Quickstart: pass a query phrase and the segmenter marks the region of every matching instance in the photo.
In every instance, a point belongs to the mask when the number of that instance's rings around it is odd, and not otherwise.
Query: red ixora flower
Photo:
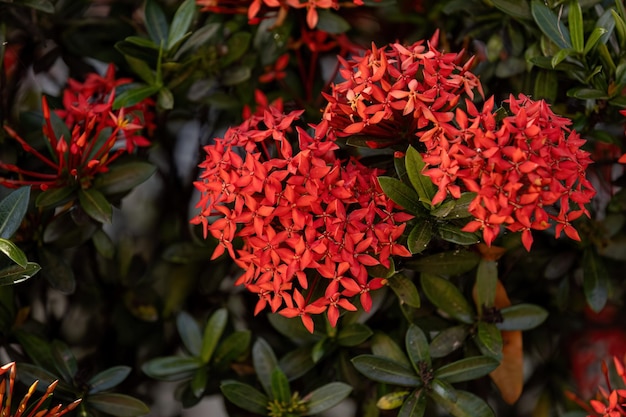
[[[357,295],[364,310],[371,309],[370,291],[380,288],[386,281],[368,276],[367,267],[381,264],[389,267],[390,256],[410,256],[410,252],[398,242],[404,229],[404,223],[413,217],[403,212],[383,194],[377,182],[378,170],[367,168],[354,159],[341,160],[334,154],[338,147],[328,132],[328,123],[324,121],[307,129],[295,125],[303,111],[293,111],[286,114],[257,94],[263,107],[240,125],[229,129],[224,136],[205,147],[206,159],[200,166],[203,171],[195,185],[202,195],[197,207],[201,210],[191,223],[203,225],[205,236],[209,234],[219,241],[213,259],[226,252],[244,272],[236,282],[259,296],[255,314],[269,305],[272,311],[288,317],[300,317],[308,330],[313,331],[312,315],[327,312],[330,323],[335,326],[341,310],[356,310],[350,299]],[[239,237],[244,244],[237,248],[232,242]],[[325,294],[313,299],[313,294]]]
[[[557,237],[563,232],[572,239],[581,240],[571,223],[582,215],[590,215],[584,205],[596,194],[586,175],[586,168],[591,162],[590,154],[580,148],[586,142],[568,128],[571,123],[568,119],[555,115],[545,101],[535,101],[525,96],[511,97],[504,102],[512,115],[496,122],[493,97],[486,100],[480,112],[472,102],[476,93],[484,97],[479,79],[470,70],[474,58],[463,62],[463,53],[443,53],[437,49],[438,32],[428,42],[419,41],[407,46],[395,43],[381,48],[374,46],[362,55],[347,61],[340,58],[342,65],[340,72],[345,81],[334,85],[324,112],[324,120],[328,121],[331,134],[341,136],[364,135],[371,148],[390,147],[403,152],[409,143],[419,149],[426,164],[424,172],[439,189],[432,202],[439,205],[446,197],[459,198],[462,192],[475,192],[476,196],[468,209],[474,218],[463,230],[470,232],[482,231],[484,242],[490,245],[504,227],[512,231],[521,232],[524,246],[529,250],[533,241],[531,230],[544,230],[554,224]]]
[[[50,408],[42,408],[43,405],[52,395],[58,381],[55,381],[49,385],[45,392],[35,404],[29,406],[28,402],[31,398],[38,384],[37,380],[31,385],[26,394],[20,401],[14,414],[12,410],[13,392],[16,376],[16,366],[14,362],[10,362],[0,367],[0,398],[1,416],[6,417],[59,417],[73,410],[80,404],[81,400],[77,400],[66,406],[59,404]]]
[[[9,187],[18,187],[26,185],[34,185],[43,190],[77,184],[87,188],[96,174],[108,171],[109,165],[124,153],[132,153],[136,147],[148,146],[150,142],[141,134],[146,129],[154,129],[153,115],[151,111],[152,101],[148,99],[133,106],[113,111],[112,106],[116,87],[130,82],[130,79],[115,79],[114,66],[110,65],[104,77],[94,73],[88,75],[83,83],[70,79],[63,95],[63,107],[52,114],[45,97],[42,98],[42,110],[44,122],[42,128],[43,136],[48,145],[48,156],[30,144],[9,126],[3,126],[9,136],[18,142],[25,152],[35,157],[43,167],[28,169],[0,161],[0,169],[16,175],[9,178],[0,175],[0,184]],[[66,123],[62,129],[63,122],[57,123],[59,117]]]

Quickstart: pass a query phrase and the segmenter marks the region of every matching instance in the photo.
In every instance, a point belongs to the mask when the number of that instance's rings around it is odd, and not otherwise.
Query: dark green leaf
[[[109,195],[127,192],[131,190],[138,185],[144,182],[154,174],[156,167],[149,163],[136,161],[113,166],[105,173],[98,176],[94,183],[94,187],[104,194]]]
[[[71,210],[63,213],[57,216],[45,227],[43,237],[44,243],[51,243],[58,247],[67,248],[79,245],[90,239],[98,228],[98,223],[94,221],[80,209],[75,207]]]
[[[290,381],[302,376],[315,367],[315,363],[312,359],[312,350],[310,346],[303,346],[289,352],[279,360],[279,366],[283,371]]]
[[[41,367],[48,369],[54,369],[54,361],[49,342],[41,337],[25,329],[17,328],[13,333],[18,342],[29,358],[31,358],[36,366],[30,365],[28,366],[36,368]],[[59,378],[57,376],[53,376],[53,378],[50,382]],[[42,377],[42,382],[47,381],[48,380]],[[20,378],[22,377],[20,373]]]
[[[110,237],[103,230],[99,229],[93,234],[92,239],[98,253],[106,259],[113,259],[115,255],[116,248]]]
[[[220,386],[220,390],[229,401],[241,408],[256,414],[265,416],[267,413],[267,408],[269,401],[268,397],[256,389],[249,385],[236,381],[223,381]]]
[[[393,258],[389,258],[389,262],[390,264],[389,268],[386,267],[380,264],[373,266],[367,267],[367,270],[370,277],[385,278],[390,278],[396,274],[395,265]]]
[[[584,251],[582,260],[583,268],[583,288],[587,303],[593,311],[598,312],[602,310],[606,304],[608,298],[609,278],[607,270],[601,258],[597,255],[593,249],[588,249]]]
[[[411,364],[404,352],[397,343],[386,334],[384,333],[377,333],[372,337],[371,344],[371,348],[374,355],[387,358],[402,365],[410,370]]]
[[[167,87],[163,87],[158,91],[157,102],[158,106],[163,109],[167,110],[171,110],[174,106],[174,98],[172,92]]]
[[[249,330],[241,331],[237,331],[229,335],[219,344],[212,357],[212,362],[221,366],[228,364],[233,361],[238,359],[248,352],[250,345],[251,337],[251,333]]]
[[[310,334],[302,324],[301,320],[293,320],[276,313],[274,313],[267,316],[270,323],[277,331],[289,339],[300,345],[316,342],[322,335],[318,333]]]
[[[177,60],[186,52],[195,50],[209,41],[217,32],[220,27],[219,23],[213,22],[215,23],[208,23],[200,29],[195,30],[191,36],[183,43],[174,56],[174,59]]]
[[[76,359],[68,346],[59,340],[52,341],[52,353],[55,361],[56,369],[65,381],[69,382],[73,381],[78,368]]]
[[[482,399],[468,392],[460,390],[454,390],[454,394],[450,396],[449,392],[452,388],[448,385],[442,384],[442,381],[436,379],[433,384],[433,388],[431,395],[435,401],[450,413],[453,417],[495,417],[494,412]],[[453,397],[455,400],[451,401]]]
[[[559,64],[574,53],[573,49],[561,49],[552,57],[551,62],[552,68],[556,68]]]
[[[420,372],[420,364],[425,363],[430,369],[431,365],[431,360],[428,341],[425,334],[418,326],[411,324],[406,334],[405,341],[405,348],[414,369],[418,372]]]
[[[493,5],[497,8],[509,15],[517,19],[531,20],[532,18],[531,10],[527,1],[509,0],[492,0]]]
[[[132,106],[153,95],[159,92],[162,86],[156,85],[137,85],[136,87],[125,90],[123,92],[116,96],[113,105],[114,111],[123,107],[128,107]]]
[[[78,195],[81,206],[88,215],[95,220],[102,223],[111,223],[112,219],[112,205],[101,192],[95,189],[79,189]]]
[[[146,0],[144,14],[145,12],[145,24],[148,34],[154,43],[158,46],[166,47],[169,33],[168,23],[165,15],[157,0]]]
[[[474,313],[471,306],[455,285],[445,279],[431,274],[421,273],[421,283],[424,293],[435,306],[453,318],[457,319],[463,323],[470,324],[474,323]]]
[[[14,0],[14,4],[22,5],[45,13],[52,14],[56,11],[53,3],[48,0]],[[8,2],[11,3],[11,1]]]
[[[145,81],[150,85],[156,85],[156,76],[153,74],[148,76],[148,72],[152,72],[156,68],[159,57],[159,49],[153,42],[147,39],[136,37],[130,37],[115,44],[115,49],[121,53],[127,60],[132,69]],[[116,93],[126,91],[128,87],[126,85],[116,89]],[[133,41],[131,39],[140,40],[140,43]]]
[[[388,284],[396,294],[401,304],[406,304],[415,308],[419,308],[421,304],[419,294],[415,285],[409,278],[402,274],[396,274],[388,279]]]
[[[406,170],[409,179],[413,187],[417,193],[422,204],[428,209],[432,207],[431,201],[437,191],[430,177],[426,176],[422,174],[425,164],[420,153],[416,149],[411,146],[408,147],[405,158]]]
[[[282,370],[278,366],[272,371],[271,378],[271,399],[275,400],[282,403],[288,403],[291,399],[291,391],[288,380],[286,376]]]
[[[319,19],[317,24],[316,29],[327,33],[334,34],[339,34],[347,32],[351,28],[348,22],[340,16],[328,10],[322,9],[318,9],[318,17]]]
[[[214,248],[212,248],[205,246],[199,246],[198,244],[191,242],[177,242],[167,247],[163,252],[162,256],[166,261],[174,263],[185,264],[209,259]]]
[[[274,353],[271,347],[263,338],[258,338],[254,344],[252,350],[252,356],[254,368],[257,374],[257,376],[263,388],[268,395],[271,395],[271,376],[273,372],[278,366],[278,362]]]
[[[0,238],[0,252],[4,253],[10,259],[15,263],[24,269],[27,265],[28,260],[24,252],[19,248],[11,241],[6,239]]]
[[[203,362],[208,363],[211,358],[227,324],[228,316],[228,312],[224,307],[214,312],[211,316],[205,328],[202,340],[201,351],[200,355]]]
[[[22,187],[13,191],[0,201],[0,238],[8,239],[17,231],[21,224],[22,220],[26,213],[28,206],[30,195],[30,187]]]
[[[477,332],[475,340],[478,347],[482,354],[493,358],[498,361],[502,361],[502,355],[503,343],[500,330],[493,324],[483,322],[479,322],[477,328]]]
[[[16,284],[27,280],[37,273],[41,268],[37,263],[32,262],[28,262],[25,268],[18,265],[14,265],[0,269],[0,286]]]
[[[134,73],[138,75],[143,81],[149,85],[153,85],[156,84],[156,79],[153,70],[147,62],[143,60],[127,54],[125,54],[125,58]]]
[[[626,44],[626,23],[624,20],[615,10],[611,9],[611,11],[615,24],[615,29],[617,33],[620,44],[623,47],[624,44]]]
[[[36,381],[39,381],[38,387],[40,390],[44,390],[55,381],[58,381],[56,390],[55,391],[55,398],[60,389],[61,390],[67,393],[73,393],[73,390],[71,386],[63,381],[59,380],[57,376],[38,366],[20,362],[17,365],[17,373],[22,383],[29,385]]]
[[[476,274],[476,302],[479,314],[482,314],[482,307],[493,307],[495,301],[498,276],[497,262],[491,260],[481,259],[478,266]]]
[[[595,27],[589,36],[585,45],[585,49],[582,54],[586,55],[595,45],[594,45],[597,41],[595,38],[599,35],[600,42],[606,44],[613,33],[615,29],[616,23],[612,14],[613,9],[609,9],[604,12],[598,19],[596,22]]]
[[[302,399],[306,401],[307,409],[303,415],[317,415],[333,407],[338,404],[348,396],[352,390],[351,386],[345,383],[339,382],[331,382],[311,392]]]
[[[336,341],[340,346],[351,347],[359,345],[368,339],[373,333],[371,329],[367,326],[363,324],[359,323],[352,323],[342,327],[338,332]]]
[[[312,356],[312,360],[316,363],[318,362],[332,350],[336,348],[336,347],[332,340],[328,337],[324,337],[316,342],[313,346],[311,354]]]
[[[378,181],[384,193],[392,200],[406,210],[414,214],[419,214],[423,209],[418,194],[410,187],[405,184],[401,181],[393,177],[379,176]]]
[[[480,257],[477,253],[463,250],[458,250],[454,251],[449,251],[427,256],[417,259],[410,260],[405,262],[406,267],[422,272],[433,273],[448,276],[460,275],[473,269],[479,263]]]
[[[99,411],[118,417],[133,417],[148,414],[150,411],[149,407],[144,403],[138,399],[127,395],[115,393],[99,393],[88,396],[86,400],[87,404]]]
[[[558,77],[556,72],[549,70],[539,69],[535,78],[534,87],[534,96],[538,99],[543,99],[553,103],[556,98],[558,90]]]
[[[41,264],[43,268],[42,274],[53,288],[65,294],[73,294],[76,287],[76,282],[74,272],[68,260],[58,252],[51,251],[44,246],[40,248],[38,252]]]
[[[199,368],[194,374],[191,381],[189,386],[193,393],[196,398],[201,398],[205,391],[208,380],[208,371],[204,368]]]
[[[395,409],[401,406],[410,394],[413,394],[409,391],[395,391],[387,394],[379,398],[376,404],[377,407],[382,410],[390,410]],[[422,390],[421,389],[413,392],[415,393]]]
[[[235,32],[226,42],[226,46],[227,50],[226,55],[223,56],[220,61],[220,65],[221,65],[223,69],[243,56],[248,49],[251,41],[252,35],[248,32]]]
[[[544,322],[548,316],[548,312],[544,308],[531,304],[518,304],[516,305],[504,308],[501,311],[504,321],[495,325],[501,330],[519,330],[523,331],[532,329],[538,326]]]
[[[443,330],[436,335],[431,342],[430,347],[430,352],[432,357],[437,358],[445,357],[446,356],[462,346],[463,346],[465,340],[469,334],[469,328],[465,325],[457,325]]]
[[[406,399],[399,412],[397,417],[423,417],[426,409],[427,400],[426,391],[424,388],[417,390],[413,391]]]
[[[449,383],[454,383],[468,381],[479,378],[488,374],[499,366],[499,361],[491,357],[483,356],[475,356],[462,359],[452,363],[443,366],[434,371],[435,377],[446,381]]]
[[[172,381],[186,378],[198,369],[205,365],[197,358],[193,357],[169,356],[150,360],[142,365],[142,371],[152,378]]]
[[[92,394],[104,391],[115,387],[125,380],[131,372],[132,368],[128,366],[115,366],[101,372],[92,377],[87,383],[89,387],[89,394]]]
[[[569,31],[565,26],[553,12],[539,0],[533,0],[531,4],[531,12],[534,19],[542,32],[553,42],[562,49],[572,48]]]
[[[407,238],[407,244],[408,248],[412,254],[416,254],[421,253],[425,249],[426,249],[433,236],[433,228],[431,223],[426,220],[422,221],[418,220],[418,222],[412,229]]]
[[[166,50],[169,50],[181,40],[182,40],[189,30],[191,24],[195,15],[196,9],[196,4],[195,0],[185,0],[178,8],[173,18],[169,31]]]
[[[47,190],[38,195],[35,201],[36,206],[42,209],[48,209],[57,207],[62,205],[68,202],[73,199],[76,188],[67,186],[69,187],[65,187]]]
[[[480,242],[480,240],[476,234],[462,231],[461,228],[448,223],[438,224],[437,230],[437,234],[444,240],[461,245],[472,245]]]
[[[568,21],[569,29],[571,36],[571,40],[573,49],[578,53],[582,53],[584,48],[584,32],[582,10],[581,6],[578,0],[571,0],[569,6]]]
[[[200,328],[194,318],[186,312],[181,311],[176,318],[176,323],[178,332],[185,347],[192,356],[200,356],[202,345],[202,336]],[[205,363],[207,362],[202,358]]]
[[[251,69],[246,66],[238,66],[238,67],[230,69],[222,75],[222,84],[226,86],[233,86],[244,82],[251,78]]]
[[[408,368],[392,360],[382,357],[371,355],[359,355],[351,360],[357,370],[370,379],[375,381],[380,382],[403,386],[417,387],[422,386],[422,381],[413,369]]]
[[[585,100],[590,99],[594,100],[595,99],[609,99],[607,92],[601,90],[589,88],[580,87],[576,87],[571,89],[567,91],[567,95],[571,97]]]

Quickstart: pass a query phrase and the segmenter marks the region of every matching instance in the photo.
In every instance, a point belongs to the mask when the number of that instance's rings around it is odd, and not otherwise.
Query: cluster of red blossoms
[[[402,212],[381,190],[377,181],[378,171],[364,166],[354,159],[339,160],[335,152],[338,147],[332,136],[327,134],[328,123],[324,121],[308,130],[294,125],[303,111],[282,112],[282,103],[262,106],[240,125],[229,129],[223,136],[204,148],[208,156],[201,166],[203,173],[195,184],[202,196],[197,206],[202,212],[191,222],[203,225],[205,234],[210,234],[219,241],[213,259],[226,252],[244,272],[236,282],[259,296],[255,315],[269,305],[272,311],[287,317],[300,317],[308,331],[314,331],[312,315],[326,312],[331,325],[336,325],[341,309],[356,311],[350,299],[358,295],[363,309],[369,312],[372,302],[369,292],[385,285],[385,279],[369,277],[367,267],[380,264],[389,267],[391,255],[410,256],[410,252],[398,242],[411,215]],[[241,248],[233,242],[238,238],[242,240]]]
[[[70,79],[62,97],[63,107],[52,114],[45,97],[41,100],[44,122],[42,127],[44,139],[48,144],[49,156],[44,155],[25,140],[14,130],[8,126],[4,127],[9,136],[18,142],[26,152],[36,157],[38,161],[49,168],[48,172],[36,166],[31,169],[27,169],[0,161],[0,169],[17,175],[13,178],[0,177],[0,184],[9,187],[19,187],[25,185],[34,185],[43,190],[78,184],[85,188],[89,186],[94,176],[108,170],[108,166],[124,153],[132,153],[136,147],[148,146],[150,142],[142,135],[143,129],[153,129],[152,101],[147,99],[135,105],[114,111],[112,108],[116,87],[132,82],[131,78],[116,79],[114,68],[111,64],[104,77],[91,72],[83,83]]]
[[[569,120],[555,115],[544,101],[534,101],[522,95],[517,98],[511,96],[506,102],[512,115],[499,120],[494,109],[494,98],[486,99],[480,112],[472,102],[475,90],[483,97],[482,87],[477,77],[470,72],[472,58],[461,65],[464,55],[437,51],[437,34],[425,45],[422,40],[409,46],[394,44],[384,48],[373,47],[362,56],[342,63],[341,73],[345,81],[334,86],[323,116],[337,136],[362,135],[371,148],[393,147],[404,152],[408,143],[420,149],[426,166],[423,173],[431,178],[438,190],[432,201],[433,206],[440,203],[449,195],[456,199],[465,191],[478,193],[468,209],[475,219],[466,225],[464,230],[470,232],[482,231],[484,242],[490,245],[504,227],[512,231],[521,232],[524,245],[529,250],[532,244],[531,229],[544,230],[555,223],[557,238],[563,232],[572,239],[581,240],[571,222],[588,211],[583,207],[596,193],[584,174],[592,158],[580,147],[585,143],[576,132],[568,129]]]

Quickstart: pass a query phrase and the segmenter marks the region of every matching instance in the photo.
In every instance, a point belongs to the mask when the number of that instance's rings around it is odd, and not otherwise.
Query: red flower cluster
[[[324,116],[337,136],[364,135],[369,146],[374,148],[398,145],[402,151],[409,142],[421,150],[426,167],[424,172],[439,189],[431,204],[441,203],[448,195],[458,199],[463,190],[478,193],[468,210],[476,218],[463,229],[469,232],[482,230],[485,243],[490,245],[498,235],[502,226],[512,231],[521,231],[524,245],[529,250],[532,243],[531,229],[544,230],[555,222],[557,238],[563,230],[571,239],[580,239],[570,222],[588,212],[584,207],[596,193],[584,174],[591,161],[588,153],[579,148],[585,143],[575,131],[568,130],[569,120],[556,116],[545,102],[532,100],[524,96],[507,100],[512,115],[497,122],[492,98],[486,101],[480,113],[472,101],[475,91],[483,95],[480,81],[469,70],[473,59],[461,64],[462,55],[436,51],[436,34],[426,47],[422,40],[407,47],[397,44],[384,48],[375,47],[351,61],[344,61],[340,71],[345,81],[334,86]],[[548,211],[548,206],[558,206],[558,211]]]
[[[0,184],[10,187],[17,187],[25,185],[35,185],[42,189],[57,188],[78,183],[83,187],[88,187],[96,174],[106,172],[108,165],[124,153],[132,153],[137,146],[149,146],[149,142],[141,133],[144,128],[153,129],[153,115],[149,108],[152,104],[151,100],[145,100],[131,107],[122,108],[114,113],[112,106],[116,87],[132,82],[132,79],[115,79],[114,66],[110,65],[104,78],[94,73],[88,75],[84,83],[70,79],[63,95],[64,108],[56,111],[56,116],[63,120],[68,129],[68,136],[59,135],[59,127],[55,125],[46,98],[41,99],[44,122],[43,135],[49,146],[50,156],[46,156],[28,143],[9,126],[4,127],[8,134],[19,143],[25,151],[33,155],[42,163],[53,170],[47,173],[40,170],[30,170],[0,161],[0,168],[18,175],[17,179],[0,177]]]
[[[213,259],[227,251],[244,272],[236,283],[259,295],[255,315],[269,304],[272,311],[287,317],[300,317],[308,330],[312,332],[314,327],[311,315],[326,312],[331,325],[336,325],[341,309],[356,310],[349,298],[359,295],[362,307],[367,311],[372,307],[369,291],[380,288],[386,282],[380,278],[370,278],[366,267],[381,264],[388,267],[390,255],[410,256],[410,252],[398,242],[411,215],[399,211],[397,206],[383,194],[376,179],[379,172],[364,166],[354,159],[342,161],[334,154],[338,146],[327,134],[328,122],[323,122],[309,130],[293,126],[303,111],[294,111],[284,114],[280,103],[262,108],[238,126],[228,130],[224,136],[205,148],[208,157],[201,165],[203,171],[195,186],[203,193],[198,205],[202,212],[191,222],[203,225],[205,234],[209,233],[219,241]],[[294,149],[290,137],[296,133],[298,149]],[[233,243],[236,238],[241,238],[243,245],[237,249]],[[312,300],[315,294],[323,294],[317,298]]]

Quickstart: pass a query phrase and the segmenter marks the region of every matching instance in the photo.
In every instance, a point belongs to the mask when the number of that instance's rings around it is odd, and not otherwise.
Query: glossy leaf
[[[151,177],[156,172],[156,167],[150,163],[137,161],[112,166],[109,171],[98,176],[93,184],[102,194],[109,195],[128,192]]]
[[[459,250],[443,252],[414,259],[404,262],[408,268],[421,272],[437,274],[447,276],[459,275],[469,271],[478,265],[481,257],[476,253],[471,251]]]
[[[149,85],[153,85],[156,84],[156,78],[153,70],[149,64],[145,60],[126,54],[125,53],[125,58],[127,62],[135,74],[137,74],[143,81]]]
[[[73,381],[78,369],[77,361],[73,354],[67,345],[59,340],[52,341],[52,352],[56,368],[65,381],[69,382]]]
[[[202,339],[201,351],[200,355],[203,362],[208,363],[223,333],[227,323],[228,317],[228,312],[224,307],[214,312],[211,316],[206,325]]]
[[[336,341],[340,346],[351,347],[359,345],[364,342],[373,335],[372,330],[367,326],[363,324],[359,323],[352,323],[342,327],[339,331],[337,335]]]
[[[132,368],[128,366],[115,366],[101,372],[92,377],[87,383],[89,387],[89,394],[100,392],[113,388],[125,380],[131,372]]]
[[[428,341],[424,332],[417,326],[412,323],[409,327],[405,337],[405,348],[412,365],[416,372],[420,373],[420,364],[425,363],[430,369],[431,365],[431,360]]]
[[[56,188],[50,189],[45,191],[38,195],[35,201],[35,205],[39,208],[44,209],[48,209],[60,206],[70,201],[75,198],[74,194],[76,190],[76,188],[68,186],[69,187]]]
[[[132,106],[153,95],[158,93],[162,86],[156,85],[139,85],[133,88],[128,89],[116,96],[113,105],[114,111],[123,107],[128,107]]]
[[[495,301],[497,281],[498,281],[498,273],[497,262],[492,260],[481,259],[477,269],[475,289],[475,299],[479,314],[482,314],[482,307],[493,307]]]
[[[229,380],[221,383],[220,388],[221,391],[228,400],[239,407],[255,414],[263,415],[267,415],[267,406],[269,402],[269,398],[267,396],[251,386],[234,380]]]
[[[391,337],[384,333],[379,332],[374,335],[371,340],[371,348],[374,355],[384,357],[398,363],[406,368],[410,369],[411,364],[403,350]]]
[[[419,221],[411,230],[407,238],[407,245],[409,250],[412,254],[416,254],[420,253],[427,248],[428,244],[431,240],[433,236],[433,229],[432,225],[429,221],[425,220],[423,221]]]
[[[580,3],[576,0],[572,0],[569,4],[568,22],[572,45],[574,51],[578,53],[582,53],[584,49],[584,32],[582,10]]]
[[[310,346],[302,346],[289,352],[279,359],[279,366],[290,381],[299,378],[315,367],[315,364],[312,358],[312,350]]]
[[[436,402],[449,412],[453,417],[494,417],[495,415],[492,409],[480,398],[475,395],[465,391],[459,390],[449,391],[453,388],[440,380],[436,379],[433,382],[433,389],[430,394]]]
[[[193,357],[170,356],[152,359],[146,362],[142,367],[142,371],[152,378],[172,381],[182,379],[191,375],[196,370],[205,365],[197,358]]]
[[[165,15],[157,0],[146,0],[144,12],[145,16],[145,23],[148,34],[154,43],[158,46],[166,46],[169,34],[169,29],[167,20]]]
[[[597,255],[593,249],[588,249],[584,251],[582,260],[583,268],[583,288],[587,303],[593,311],[598,312],[602,310],[606,304],[608,297],[609,277],[605,266],[601,258]]]
[[[552,57],[551,62],[552,68],[556,68],[559,64],[574,53],[575,52],[571,49],[561,49]]]
[[[27,266],[28,261],[26,256],[22,250],[15,245],[12,241],[0,237],[0,252],[4,253],[8,258],[21,267],[24,268]]]
[[[531,304],[519,304],[504,308],[500,311],[503,317],[504,321],[495,325],[501,330],[518,330],[523,331],[532,329],[538,326],[544,322],[548,316],[548,311],[539,306]]]
[[[174,54],[174,59],[177,60],[186,52],[195,50],[206,43],[213,38],[219,29],[220,28],[220,24],[216,22],[212,23],[207,23],[202,27],[198,29],[193,31],[192,35],[187,39],[184,42],[177,51],[175,55]]]
[[[111,204],[102,193],[93,188],[91,189],[79,189],[78,195],[81,206],[88,215],[95,220],[101,223],[111,223],[112,219],[112,206]]]
[[[437,228],[437,233],[443,240],[460,245],[466,246],[475,244],[480,242],[480,238],[476,234],[462,231],[460,227],[450,224],[440,224]]]
[[[562,49],[567,49],[572,47],[569,31],[559,19],[557,15],[539,0],[533,0],[531,4],[531,12],[534,19],[541,31],[553,42]]]
[[[182,310],[177,316],[176,321],[177,329],[180,336],[185,347],[192,356],[200,356],[200,352],[202,347],[202,337],[199,326],[193,317]]]
[[[422,381],[413,369],[408,368],[392,360],[382,357],[371,355],[360,355],[352,359],[352,362],[358,371],[370,379],[379,382],[387,383],[395,385],[414,387],[422,386]]]
[[[463,323],[470,324],[474,323],[474,313],[472,308],[468,302],[455,285],[445,279],[432,274],[422,273],[421,278],[421,283],[424,293],[428,298],[436,307],[452,317]]]
[[[99,411],[118,417],[134,417],[148,414],[150,411],[149,407],[144,403],[138,399],[127,395],[115,393],[99,393],[88,396],[86,400],[87,404]]]
[[[0,238],[4,239],[8,239],[17,231],[21,224],[22,220],[26,213],[30,197],[30,187],[22,187],[13,191],[0,201]]]
[[[318,388],[306,395],[303,399],[306,401],[307,409],[303,415],[317,415],[335,406],[348,397],[352,390],[351,386],[345,383],[339,382],[332,382]]]
[[[263,338],[258,338],[254,344],[252,350],[252,358],[255,371],[259,380],[265,391],[269,395],[271,395],[271,376],[275,368],[278,368],[278,361],[271,347]]]
[[[26,363],[20,362],[17,365],[17,372],[22,383],[29,385],[35,381],[39,381],[40,386],[48,386],[55,381],[58,381],[56,390],[55,391],[55,397],[59,390],[65,391],[67,393],[73,393],[73,390],[71,386],[65,382],[61,380],[57,376],[46,370],[38,366]]]
[[[405,304],[415,308],[419,308],[421,303],[418,291],[411,279],[402,274],[396,274],[388,279],[388,284],[392,289],[398,298],[401,304]]]
[[[378,181],[384,193],[397,204],[413,214],[419,214],[423,209],[418,194],[412,188],[395,178],[383,176],[379,176]]]
[[[196,9],[196,4],[195,0],[185,0],[178,8],[171,23],[167,40],[167,45],[166,49],[169,50],[181,40],[182,40],[189,30],[191,24],[195,15]]]
[[[384,410],[390,410],[395,409],[401,407],[405,400],[412,393],[409,391],[396,391],[384,395],[378,399],[376,405],[379,409]]]
[[[611,10],[612,15],[615,23],[615,29],[617,33],[620,44],[623,47],[626,43],[626,22],[623,17],[620,16],[615,10]]]
[[[475,339],[477,345],[482,354],[493,358],[499,361],[502,360],[502,355],[503,343],[501,334],[499,329],[493,324],[483,322],[479,322],[477,326],[477,331]]]
[[[7,285],[11,285],[19,283],[25,281],[35,275],[42,268],[36,263],[32,262],[28,262],[25,268],[18,265],[14,265],[0,269],[0,286]]]
[[[436,335],[431,341],[429,349],[432,357],[435,358],[439,358],[444,357],[461,347],[462,347],[465,340],[469,334],[469,328],[465,325],[457,325],[443,330]]]
[[[272,371],[271,378],[271,399],[284,403],[289,402],[291,398],[291,391],[288,380],[286,376],[282,370],[278,366]]]
[[[194,374],[190,382],[189,386],[193,393],[196,398],[201,398],[205,391],[208,380],[208,373],[206,369],[200,367]]]
[[[427,400],[426,391],[424,388],[413,391],[407,398],[399,411],[399,412],[397,417],[423,417],[426,409]]]
[[[498,367],[499,363],[497,360],[491,357],[483,356],[475,356],[473,357],[469,357],[444,365],[434,371],[435,377],[446,381],[449,383],[455,383],[473,380],[485,376]]]
[[[243,330],[241,331],[236,331],[225,337],[221,343],[217,347],[212,357],[212,362],[222,366],[228,364],[240,358],[248,352],[250,346],[251,336],[251,332],[248,330]]]
[[[426,208],[430,209],[432,205],[431,203],[432,199],[436,193],[436,189],[430,177],[426,176],[422,174],[425,164],[419,152],[410,145],[406,152],[405,160],[406,166],[406,171],[409,179],[412,185],[419,197],[419,199]]]

